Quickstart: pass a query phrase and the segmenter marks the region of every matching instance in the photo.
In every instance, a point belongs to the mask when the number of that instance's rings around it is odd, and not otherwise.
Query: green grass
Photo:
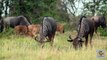
[[[75,31],[73,32],[66,32],[63,34],[56,34],[54,41],[54,45],[52,48],[49,43],[46,43],[44,48],[41,48],[38,43],[39,42],[37,42],[33,39],[29,37],[24,36],[20,36],[13,33],[9,33],[7,34],[6,32],[2,33],[0,33],[0,60],[107,60],[107,37],[102,37],[94,35],[93,42],[93,48],[91,48],[88,44],[88,48],[86,49],[83,45],[83,48],[78,50],[74,50],[74,49],[71,44],[72,43],[67,42],[67,41],[69,34],[72,34],[73,39],[76,35],[76,32]],[[96,55],[97,55],[96,50],[101,50],[99,49],[104,50],[105,50],[105,53],[106,57],[104,58],[97,58]]]

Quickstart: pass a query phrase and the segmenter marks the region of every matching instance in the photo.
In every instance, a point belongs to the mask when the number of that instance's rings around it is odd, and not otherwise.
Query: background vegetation
[[[102,37],[94,35],[93,42],[93,48],[89,47],[91,46],[89,44],[87,49],[84,44],[83,47],[83,48],[78,50],[74,50],[74,49],[71,44],[72,43],[67,42],[68,36],[71,32],[72,36],[73,39],[76,35],[76,31],[68,32],[63,33],[65,34],[56,34],[54,41],[54,45],[52,48],[49,43],[46,43],[44,48],[41,48],[38,42],[37,42],[33,39],[29,37],[16,35],[12,30],[12,28],[10,33],[5,33],[5,32],[0,34],[0,60],[107,60],[107,51],[106,53],[107,49],[107,37]],[[101,58],[96,56],[98,56],[97,50],[103,50],[104,52],[105,57]]]
[[[89,16],[100,15],[104,14],[107,21],[107,0],[0,0],[0,16],[4,17],[4,18],[8,16],[13,16],[24,15],[28,16],[32,23],[41,23],[41,20],[42,22],[44,16],[50,16],[56,19],[56,21],[64,24],[65,26],[65,33],[63,34],[56,34],[54,41],[54,46],[52,47],[47,43],[44,48],[40,48],[39,44],[33,39],[29,37],[24,36],[20,36],[15,34],[13,29],[9,29],[8,31],[1,33],[0,34],[0,60],[107,60],[107,37],[107,31],[102,30],[104,29],[99,28],[98,33],[98,37],[95,33],[94,35],[93,42],[93,48],[88,47],[87,50],[84,46],[83,48],[78,50],[74,50],[71,44],[72,43],[67,42],[68,36],[71,34],[73,38],[76,36],[76,29],[77,23],[80,17],[80,16],[84,15]],[[96,50],[103,50],[105,51],[105,55],[106,57],[102,58],[97,58],[97,54]]]
[[[71,27],[68,29],[75,29],[75,28],[77,25],[78,19],[79,21],[80,16],[84,15],[88,16],[101,15],[105,14],[103,15],[107,16],[107,0],[87,0],[89,1],[83,0],[0,0],[0,16],[6,17],[8,16],[12,16],[25,15],[29,17],[29,18],[32,22],[33,23],[40,23],[43,19],[44,16],[50,16],[56,19],[56,21],[64,23],[65,23],[69,24],[66,26]]]

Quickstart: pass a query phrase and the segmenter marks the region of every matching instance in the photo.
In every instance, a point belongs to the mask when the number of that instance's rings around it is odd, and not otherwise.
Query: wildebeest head
[[[43,23],[40,27],[40,31],[38,36],[35,37],[35,40],[41,43],[43,43],[44,39],[45,41],[45,36],[43,34]]]
[[[20,20],[19,25],[30,25],[30,23],[27,19],[26,17],[22,16],[20,16],[16,17]]]
[[[30,20],[29,16],[24,15],[24,16],[31,25],[32,23]]]
[[[101,26],[103,29],[107,27],[106,24],[106,20],[104,16],[101,16],[100,21],[99,21]]]
[[[73,46],[75,49],[80,48],[82,47],[82,43],[85,41],[82,41],[82,38],[77,37],[73,39],[72,40],[71,36],[68,37],[71,39],[66,41],[71,42],[72,42]]]

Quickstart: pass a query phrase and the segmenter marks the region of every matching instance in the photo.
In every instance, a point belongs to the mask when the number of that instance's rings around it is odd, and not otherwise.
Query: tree
[[[3,0],[0,0],[0,18],[3,12],[4,7],[3,6]]]
[[[84,6],[82,15],[84,13],[84,14],[88,15],[86,14],[90,15],[94,15],[98,14],[96,15],[101,14],[106,14],[107,12],[107,0],[92,0],[88,2],[85,2],[83,1]],[[85,13],[83,12],[85,11]]]

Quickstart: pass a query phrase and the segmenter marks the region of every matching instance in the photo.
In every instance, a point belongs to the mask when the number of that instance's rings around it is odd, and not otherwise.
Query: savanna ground
[[[70,32],[71,31],[66,32],[63,34],[56,34],[54,41],[54,45],[52,48],[49,43],[46,43],[44,48],[40,48],[39,44],[33,39],[28,37],[23,36],[19,36],[15,34],[10,31],[11,32],[5,33],[7,32],[1,33],[0,34],[0,60],[107,60],[107,37],[104,37],[98,36],[94,34],[93,43],[93,48],[89,47],[91,46],[89,44],[87,50],[84,45],[83,48],[78,50],[74,50],[74,49],[71,44],[72,43],[67,42],[67,41],[69,34],[72,34],[73,39],[74,38],[76,34],[76,31]],[[103,58],[99,58],[97,57],[97,53],[96,51],[99,50],[104,50],[105,52],[105,57]]]

